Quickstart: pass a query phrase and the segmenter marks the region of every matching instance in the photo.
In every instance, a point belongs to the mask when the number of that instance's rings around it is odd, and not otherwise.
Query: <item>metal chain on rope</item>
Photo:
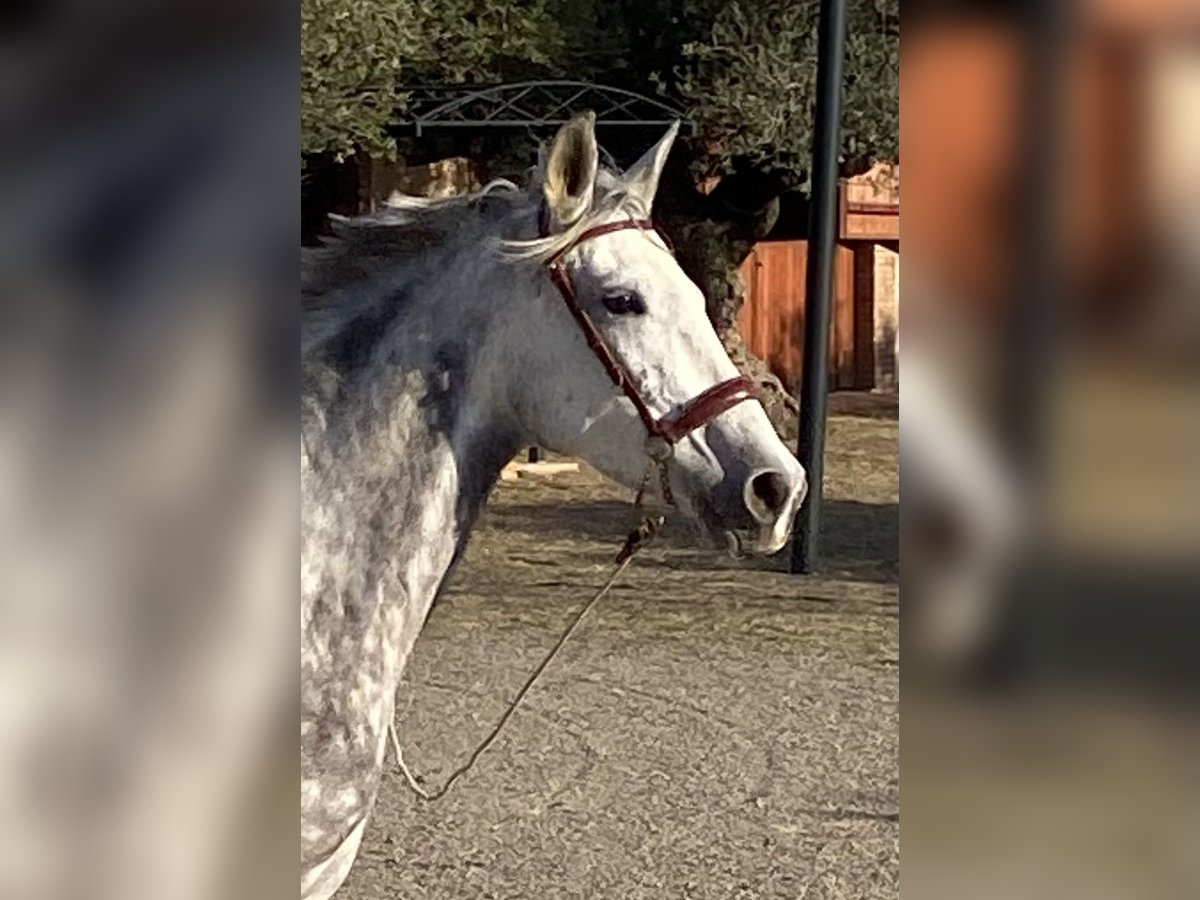
[[[439,788],[431,791],[424,788],[405,762],[393,719],[389,726],[389,734],[398,765],[410,790],[423,801],[432,802],[444,797],[457,780],[471,770],[479,759],[494,743],[540,677],[557,656],[587,615],[609,591],[640,549],[646,545],[663,525],[666,517],[660,512],[645,514],[645,500],[651,477],[657,472],[661,501],[666,508],[673,505],[666,462],[671,456],[669,444],[664,452],[651,444],[648,448],[649,455],[647,467],[632,507],[633,525],[615,559],[616,567],[602,586],[582,607],[523,684],[490,731],[465,761],[451,773]]]

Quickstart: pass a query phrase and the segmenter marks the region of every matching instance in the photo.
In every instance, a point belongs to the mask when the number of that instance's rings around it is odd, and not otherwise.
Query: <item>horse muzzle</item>
[[[783,548],[791,536],[793,522],[806,493],[807,485],[803,469],[794,461],[790,467],[758,467],[744,477],[724,480],[715,490],[709,503],[702,506],[700,517],[716,540],[734,557],[774,554]]]

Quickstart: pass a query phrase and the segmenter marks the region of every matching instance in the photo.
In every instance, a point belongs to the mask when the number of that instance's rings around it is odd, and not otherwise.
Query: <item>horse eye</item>
[[[616,315],[644,314],[647,310],[641,297],[633,293],[621,293],[619,294],[607,295],[602,298],[602,303],[609,312]]]

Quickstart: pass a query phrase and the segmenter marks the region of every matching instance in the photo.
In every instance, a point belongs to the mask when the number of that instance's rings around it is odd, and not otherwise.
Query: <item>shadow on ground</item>
[[[828,411],[830,416],[852,416],[864,418],[899,421],[899,397],[897,393],[856,391],[840,391],[829,394]]]
[[[820,550],[822,570],[840,577],[875,583],[897,583],[899,575],[899,506],[893,502],[880,504],[848,500],[827,500],[824,505],[824,524]],[[617,500],[564,500],[555,505],[543,503],[510,503],[489,512],[489,527],[526,535],[533,541],[547,538],[585,540],[618,545],[632,523],[631,505]],[[667,566],[707,569],[748,568],[774,570],[787,566],[787,549],[769,559],[735,561],[715,552],[695,527],[676,515],[655,539],[655,546],[672,551],[661,563]]]
[[[823,505],[824,519],[819,557],[827,568],[859,580],[896,584],[899,580],[899,505],[895,503],[872,503],[844,500],[830,500]]]

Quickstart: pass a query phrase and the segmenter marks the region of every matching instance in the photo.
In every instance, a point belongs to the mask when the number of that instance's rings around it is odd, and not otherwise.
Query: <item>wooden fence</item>
[[[768,241],[757,245],[740,269],[747,288],[747,298],[739,316],[739,327],[751,351],[768,363],[775,374],[791,389],[798,388],[802,371],[807,241]],[[870,389],[876,385],[874,302],[874,253],[872,243],[858,241],[836,247],[833,318],[831,332],[830,389]]]

